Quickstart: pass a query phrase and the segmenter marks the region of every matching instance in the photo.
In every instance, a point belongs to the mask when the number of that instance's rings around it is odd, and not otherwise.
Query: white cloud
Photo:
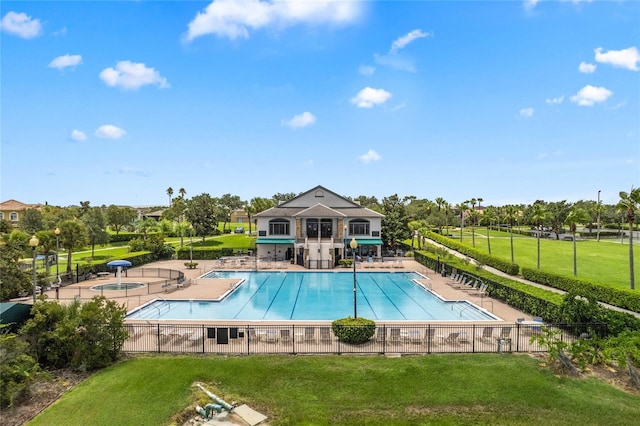
[[[308,126],[314,124],[316,120],[316,118],[312,113],[308,112],[304,112],[301,114],[296,115],[290,120],[283,120],[282,123],[284,125],[293,128],[300,128]]]
[[[22,38],[28,39],[36,37],[42,33],[42,26],[39,19],[34,19],[24,13],[19,13],[11,11],[4,16],[0,22],[0,26],[5,32],[16,35]]]
[[[595,49],[595,59],[597,62],[610,64],[615,67],[624,68],[634,71],[639,71],[638,62],[640,62],[640,53],[636,47],[632,47],[625,49],[615,51],[614,49],[603,53],[600,47]]]
[[[66,67],[74,67],[82,63],[82,55],[73,55],[65,54],[67,55],[60,56],[55,58],[50,62],[48,66],[52,68],[56,68],[60,70]]]
[[[100,77],[108,86],[113,87],[119,86],[125,89],[137,89],[143,85],[156,84],[161,88],[166,88],[171,87],[165,78],[160,76],[159,72],[152,68],[146,67],[144,63],[134,63],[127,60],[118,62],[115,69],[110,67],[103,70],[99,75]]]
[[[401,70],[409,72],[416,72],[415,66],[412,60],[403,57],[399,55],[384,55],[374,54],[374,59],[377,64],[389,66],[395,69]]]
[[[100,138],[113,139],[119,139],[125,135],[126,131],[116,126],[108,124],[109,125],[102,125],[95,131],[95,135]]]
[[[405,47],[416,39],[428,37],[430,34],[423,31],[419,29],[417,29],[410,32],[405,35],[400,37],[393,42],[389,53],[394,54]]]
[[[581,62],[579,65],[579,70],[582,74],[583,73],[589,74],[595,72],[597,66],[594,64],[590,64],[585,62]]]
[[[592,106],[596,103],[606,101],[609,97],[613,95],[613,92],[603,87],[596,87],[588,85],[581,89],[578,93],[570,98],[572,102],[574,102],[581,106]]]
[[[66,26],[63,26],[61,29],[52,33],[55,36],[65,36],[67,32],[67,30]]]
[[[520,116],[527,118],[529,118],[533,116],[534,114],[534,109],[530,107],[529,108],[525,108],[520,110],[519,112]]]
[[[392,97],[391,93],[386,91],[383,89],[377,89],[366,87],[360,91],[357,95],[349,101],[354,104],[361,108],[371,108],[376,105],[383,105],[386,101]]]
[[[87,135],[83,132],[79,130],[74,129],[71,133],[70,135],[71,139],[75,140],[76,141],[84,141],[87,139]]]
[[[269,27],[282,28],[298,24],[346,24],[354,21],[359,17],[362,6],[360,2],[326,1],[293,1],[289,0],[273,1],[247,0],[214,0],[188,24],[187,40],[191,41],[198,37],[211,34],[232,39],[243,38],[248,38],[250,31]]]
[[[373,75],[375,72],[375,67],[372,66],[360,65],[359,70],[358,70],[361,75]]]
[[[555,104],[559,104],[563,103],[564,99],[564,96],[560,96],[558,97],[552,98],[548,98],[546,99],[546,103],[551,105]]]
[[[136,169],[128,166],[123,166],[118,169],[118,173],[121,174],[130,174],[143,177],[147,177],[150,176],[150,173],[145,171]]]
[[[364,163],[368,163],[374,161],[378,161],[382,159],[382,157],[375,151],[371,149],[366,153],[358,157],[360,161]]]
[[[541,0],[524,0],[524,6],[525,10],[529,11],[533,10],[540,1]]]

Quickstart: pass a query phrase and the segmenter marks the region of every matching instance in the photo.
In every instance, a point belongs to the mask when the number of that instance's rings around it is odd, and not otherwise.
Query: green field
[[[600,243],[594,240],[577,240],[577,249],[578,278],[601,283],[618,288],[629,288],[629,253],[628,238],[625,244],[620,244],[620,239],[601,239]],[[566,276],[573,277],[573,242],[544,239],[540,239],[541,270],[548,272]],[[513,234],[514,261],[522,267],[537,268],[537,238],[517,234]],[[492,255],[511,261],[509,232],[490,231],[490,240]],[[486,227],[477,227],[475,233],[475,249],[488,254]],[[636,266],[635,278],[638,283],[638,269],[640,269],[640,246],[634,245],[634,262]],[[471,228],[464,228],[462,243],[471,247],[472,243]],[[459,230],[450,232],[459,241]]]
[[[172,416],[186,410],[192,414],[196,403],[203,405],[211,401],[191,384],[202,381],[208,389],[228,402],[244,403],[268,416],[270,425],[408,425],[427,424],[546,425],[625,425],[636,424],[640,416],[640,396],[624,393],[595,378],[575,379],[556,376],[552,371],[540,367],[538,361],[526,355],[467,354],[418,357],[280,356],[218,357],[143,357],[125,361],[99,372],[71,390],[28,425],[172,425]]]

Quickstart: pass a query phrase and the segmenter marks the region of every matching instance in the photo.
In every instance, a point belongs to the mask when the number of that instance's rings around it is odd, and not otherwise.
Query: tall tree
[[[277,193],[272,196],[272,200],[273,200],[275,205],[278,205],[279,203],[289,201],[289,200],[294,198],[298,195],[292,192],[288,193]]]
[[[145,219],[137,219],[134,223],[137,232],[143,234],[143,240],[146,240],[149,233],[156,232],[159,230],[159,224],[155,219],[151,218],[147,218]]]
[[[487,231],[487,237],[488,251],[489,255],[491,255],[490,232],[490,228],[492,223],[497,217],[495,208],[489,207],[484,210],[481,216],[480,221],[482,224],[486,225]]]
[[[226,227],[226,225],[230,220],[230,213],[243,207],[243,202],[239,196],[227,193],[221,196],[218,200],[218,210],[220,219],[222,219],[223,223],[223,232]]]
[[[126,226],[131,224],[137,217],[137,213],[133,209],[124,207],[119,207],[115,205],[111,205],[107,207],[105,216],[106,224],[111,227],[112,230],[116,232],[116,235]]]
[[[464,222],[465,214],[468,209],[468,205],[469,201],[467,200],[463,202],[458,204],[455,208],[460,218],[460,241],[462,242],[463,238],[463,234]]]
[[[587,212],[583,209],[578,207],[574,207],[569,213],[566,218],[565,222],[569,227],[572,234],[573,244],[573,269],[574,277],[577,277],[577,257],[576,234],[577,224],[583,224],[591,219]]]
[[[559,202],[550,202],[547,204],[547,208],[550,214],[550,220],[552,229],[554,232],[557,240],[559,240],[559,234],[562,233],[562,228],[571,209],[572,205],[565,200],[564,200]]]
[[[35,234],[35,233],[44,229],[43,215],[39,210],[30,208],[25,210],[19,224],[20,229],[31,235]]]
[[[531,218],[534,223],[536,227],[537,243],[537,269],[540,270],[540,238],[542,233],[542,229],[545,221],[549,218],[549,213],[546,208],[544,204],[540,203],[535,203],[532,207],[532,214]]]
[[[56,246],[56,238],[55,234],[53,230],[43,230],[37,232],[35,234],[39,241],[38,245],[42,248],[42,252],[45,257],[45,268],[47,277],[50,273],[50,269],[49,256],[52,251]]]
[[[511,260],[512,264],[515,263],[514,258],[513,234],[513,225],[516,220],[518,216],[519,212],[517,207],[513,205],[508,205],[504,207],[504,214],[503,216],[509,225],[510,237],[510,242]]]
[[[187,192],[186,191],[182,186],[178,191],[179,195],[184,199]]]
[[[244,210],[247,215],[249,224],[249,233],[251,236],[252,228],[252,219],[253,215],[255,212],[255,207],[249,203],[248,203],[244,205]]]
[[[250,204],[255,208],[254,214],[256,214],[269,209],[275,206],[274,200],[261,197],[255,197],[251,200]]]
[[[218,209],[214,200],[207,192],[193,197],[187,201],[186,217],[193,226],[196,235],[201,236],[203,241],[207,235],[213,235],[217,229],[217,219],[219,216]]]
[[[471,225],[472,231],[472,245],[475,249],[475,227],[476,223],[478,220],[479,214],[477,210],[474,209],[469,212],[469,217]]]
[[[171,207],[172,205],[172,196],[174,192],[172,187],[168,187],[166,191],[166,192],[169,197],[169,205],[167,206]]]
[[[92,259],[95,255],[95,244],[106,244],[109,240],[109,235],[106,230],[106,223],[102,208],[98,207],[93,207],[83,216],[82,220],[87,230],[88,238],[92,252]]]
[[[66,220],[60,223],[59,228],[61,232],[59,236],[60,246],[67,250],[67,265],[66,272],[68,277],[71,277],[72,273],[72,254],[74,249],[76,248],[85,246],[88,242],[88,234],[85,226],[80,220]]]
[[[636,212],[640,206],[640,188],[632,188],[629,193],[622,191],[619,194],[620,200],[617,205],[618,210],[626,215],[626,219],[629,225],[629,257],[630,279],[630,287],[633,291],[635,288],[634,268],[633,245],[633,227]]]
[[[405,240],[409,237],[409,229],[407,224],[408,220],[406,214],[406,207],[397,194],[393,195],[382,199],[382,212],[385,216],[382,220],[382,224],[381,228],[384,244],[393,248],[396,249],[398,242]]]
[[[353,201],[358,202],[362,206],[368,208],[377,212],[381,212],[381,205],[376,196],[369,196],[361,195],[353,199]],[[344,197],[347,198],[349,197]]]

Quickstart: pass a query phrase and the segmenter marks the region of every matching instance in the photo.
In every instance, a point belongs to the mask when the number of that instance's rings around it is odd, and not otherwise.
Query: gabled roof
[[[12,199],[0,203],[0,210],[17,210],[15,211],[23,210],[31,208],[35,208],[39,206],[38,204],[26,204],[16,200]]]
[[[277,206],[278,207],[287,207],[294,206],[299,207],[298,202],[302,199],[308,198],[312,194],[323,193],[321,194],[327,193],[330,195],[339,199],[343,205],[339,207],[361,207],[360,205],[320,185],[319,185],[307,191],[302,193],[295,197]]]
[[[333,217],[346,217],[345,214],[333,209],[319,203],[314,206],[310,207],[292,215],[294,217],[324,217],[328,218]]]

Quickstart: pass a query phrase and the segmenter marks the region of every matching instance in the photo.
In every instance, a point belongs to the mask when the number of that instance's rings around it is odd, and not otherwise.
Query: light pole
[[[32,259],[33,282],[33,301],[35,304],[36,300],[37,274],[36,271],[36,251],[39,241],[37,237],[34,234],[29,241],[29,244],[32,248],[32,254],[33,260]]]
[[[58,261],[59,253],[59,235],[61,231],[57,226],[54,231],[56,238],[56,276],[58,280],[59,278],[59,259]]]
[[[192,253],[193,243],[193,225],[191,224],[189,225],[190,233],[190,263],[193,263]]]
[[[357,295],[356,272],[356,251],[358,244],[354,237],[349,244],[353,252],[353,292],[354,314],[354,319],[358,318],[357,317]]]
[[[600,239],[600,196],[601,190],[598,190],[597,195],[597,207],[596,205],[597,211],[597,240],[599,243]]]

